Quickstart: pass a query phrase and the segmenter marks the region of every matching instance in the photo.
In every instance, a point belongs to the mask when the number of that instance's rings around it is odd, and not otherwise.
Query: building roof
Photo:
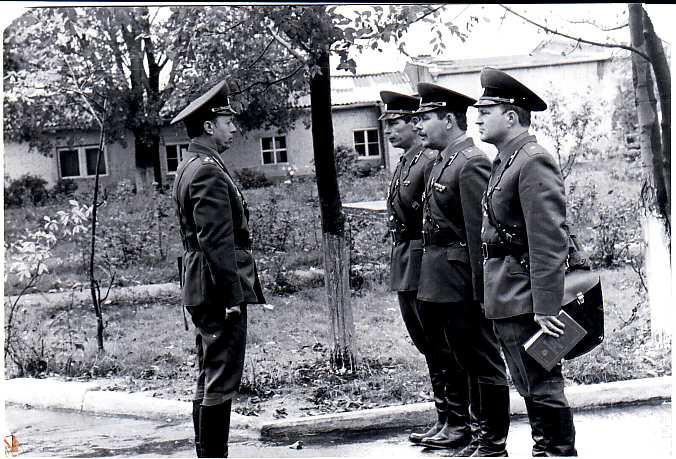
[[[331,98],[332,106],[367,104],[375,104],[380,102],[379,92],[385,90],[408,94],[412,94],[414,90],[408,76],[403,72],[384,72],[380,73],[359,75],[339,75],[331,77]],[[299,107],[310,107],[310,98],[309,94],[299,98],[295,105]]]
[[[522,68],[553,66],[610,60],[611,56],[609,53],[596,53],[569,55],[569,56],[547,52],[543,50],[525,55],[501,56],[484,58],[449,60],[435,60],[427,56],[422,56],[412,60],[412,64],[427,67],[430,73],[435,76],[444,75],[470,73],[480,72],[482,68],[487,66],[503,70]]]

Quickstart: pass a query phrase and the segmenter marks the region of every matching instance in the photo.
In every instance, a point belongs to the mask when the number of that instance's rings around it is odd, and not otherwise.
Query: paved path
[[[68,457],[88,456],[111,457],[195,457],[191,442],[192,425],[184,419],[179,421],[164,421],[95,416],[81,413],[33,409],[17,406],[8,406],[6,410],[7,427],[14,433],[22,444],[23,456]],[[671,402],[655,404],[580,411],[576,413],[577,444],[580,455],[586,457],[654,457],[671,455],[672,417]],[[246,432],[235,432],[230,447],[232,457],[389,457],[442,457],[450,455],[450,451],[426,449],[410,445],[406,439],[408,430],[372,433],[367,436],[343,438],[323,436],[299,450],[288,448],[293,439],[282,444],[266,443],[246,438]],[[514,417],[511,425],[508,450],[511,456],[522,457],[530,456],[530,430],[524,417]]]

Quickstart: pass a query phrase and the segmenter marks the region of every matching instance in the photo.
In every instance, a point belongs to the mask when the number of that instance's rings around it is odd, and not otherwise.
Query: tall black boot
[[[507,386],[488,384],[479,384],[480,402],[479,422],[481,428],[480,433],[479,446],[476,451],[472,454],[472,457],[502,457],[507,456],[506,443],[510,423],[509,402],[509,391]]]
[[[445,400],[439,399],[435,397],[435,406],[437,413],[437,420],[434,425],[424,433],[418,433],[412,432],[409,436],[409,440],[413,443],[417,444],[421,443],[423,439],[434,436],[437,433],[442,429],[445,423],[447,414],[446,409],[446,405]]]
[[[469,410],[470,422],[471,440],[469,444],[454,455],[460,457],[469,457],[478,449],[481,430],[479,419],[480,405],[480,395],[478,381],[475,379],[470,379],[470,397]]]
[[[224,458],[228,458],[228,446],[230,419],[231,403],[231,399],[221,404],[212,406],[200,406],[200,413],[199,425],[200,435],[200,442],[202,457]]]
[[[544,428],[544,435],[547,442],[545,452],[546,456],[577,456],[577,451],[575,447],[575,437],[576,433],[573,421],[573,416],[571,408],[567,407],[563,408],[557,408],[543,407]]]
[[[532,398],[528,397],[524,398],[531,429],[531,433],[533,441],[532,456],[535,457],[546,457],[547,441],[544,428],[544,415],[542,406],[533,403]]]
[[[471,435],[469,417],[469,389],[468,378],[464,372],[462,373],[457,373],[450,383],[446,385],[446,395],[447,415],[445,424],[440,431],[433,436],[422,440],[421,444],[425,446],[439,448],[444,448],[465,447],[471,440]]]
[[[203,457],[200,445],[200,431],[199,427],[200,423],[199,420],[201,400],[193,400],[192,405],[192,417],[194,430],[194,434],[196,454],[198,458]]]
[[[417,444],[421,443],[423,439],[434,436],[442,429],[445,424],[447,416],[447,404],[445,394],[446,377],[447,370],[438,370],[428,359],[428,365],[433,393],[435,406],[437,413],[437,421],[430,429],[423,433],[410,433],[409,440],[413,443]]]

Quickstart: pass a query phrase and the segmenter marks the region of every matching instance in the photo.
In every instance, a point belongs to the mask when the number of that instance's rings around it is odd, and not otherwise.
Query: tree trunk
[[[651,320],[650,327],[652,339],[658,342],[667,342],[666,337],[671,333],[671,295],[669,282],[665,283],[657,277],[662,274],[670,272],[669,256],[664,235],[669,227],[667,210],[665,209],[666,195],[661,143],[650,62],[636,53],[632,53],[632,72],[640,134],[640,145],[646,179],[642,192],[642,198],[646,216],[644,225],[648,246],[646,257],[646,264],[648,275],[648,284],[649,304]],[[646,46],[644,38],[644,16],[641,4],[629,4],[629,23],[632,47],[645,52]],[[656,224],[658,216],[662,220],[660,225]],[[659,227],[662,231],[655,232],[654,227]]]
[[[92,208],[92,220],[91,241],[89,267],[90,293],[97,320],[97,347],[99,352],[104,352],[104,336],[103,338],[104,324],[102,314],[102,308],[100,290],[98,281],[95,276],[95,267],[94,263],[96,250],[96,234],[98,199],[99,188],[100,168],[103,151],[104,139],[104,125],[102,122],[100,130],[100,138],[96,164],[95,181]],[[105,101],[104,104],[104,114],[103,118],[105,121]]]
[[[160,156],[159,151],[160,149],[159,128],[149,128],[144,126],[133,130],[134,138],[135,160],[137,171],[136,180],[137,192],[153,190],[152,183],[153,181],[157,183],[161,191],[163,183],[160,162]]]
[[[354,344],[354,324],[350,299],[349,276],[349,245],[345,231],[345,219],[342,209],[336,170],[331,106],[329,53],[324,49],[317,58],[317,64],[322,71],[311,78],[310,87],[313,147],[322,224],[325,279],[328,297],[332,339],[333,339],[331,361],[334,368],[354,369],[356,360],[356,352]]]
[[[646,50],[651,59],[660,102],[661,120],[661,132],[662,150],[661,165],[658,160],[654,166],[662,168],[664,176],[664,196],[665,202],[659,206],[664,210],[664,217],[668,224],[668,235],[670,235],[670,217],[671,165],[671,79],[669,66],[664,51],[661,41],[655,33],[652,23],[646,11],[643,8],[643,25]]]
[[[650,210],[657,210],[658,214],[668,222],[668,212],[665,206],[667,202],[665,184],[661,139],[656,107],[656,100],[653,88],[654,86],[650,63],[636,53],[632,53],[632,64],[633,82],[640,132],[641,153],[646,171],[646,184],[644,198],[649,201],[645,203]],[[639,4],[629,4],[629,22],[632,45],[635,49],[645,50],[646,46],[644,35],[643,7]]]

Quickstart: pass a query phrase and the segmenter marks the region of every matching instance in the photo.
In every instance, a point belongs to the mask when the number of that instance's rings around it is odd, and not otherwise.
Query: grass
[[[431,394],[424,360],[412,344],[401,319],[396,296],[382,284],[352,297],[359,368],[356,372],[337,372],[329,369],[328,358],[331,345],[324,288],[311,289],[289,296],[268,295],[273,311],[257,306],[249,306],[248,341],[244,375],[237,410],[245,414],[272,416],[281,405],[290,416],[332,412],[427,401]],[[33,373],[85,379],[103,378],[108,389],[146,392],[161,397],[185,400],[191,399],[195,366],[193,333],[184,330],[177,298],[159,298],[155,303],[134,302],[105,305],[106,331],[105,354],[99,355],[96,350],[94,313],[87,304],[56,308],[45,307],[20,310],[15,328],[25,341],[22,354]],[[647,307],[636,289],[633,271],[627,269],[601,271],[606,302],[606,341],[594,351],[564,365],[565,375],[570,384],[620,380],[671,374],[671,349],[652,344],[648,337]],[[17,376],[16,368],[8,358],[7,376]],[[625,325],[638,303],[636,319]]]
[[[244,191],[250,206],[260,276],[273,310],[251,305],[245,369],[237,411],[268,416],[283,408],[289,416],[359,409],[430,400],[430,390],[425,362],[412,344],[401,319],[395,294],[387,290],[389,242],[382,237],[386,228],[383,215],[350,213],[347,220],[352,238],[352,286],[361,288],[352,298],[355,321],[355,338],[360,364],[356,372],[336,372],[329,367],[330,343],[325,291],[316,280],[302,284],[293,272],[323,265],[320,254],[321,232],[316,184],[306,179],[271,187]],[[193,333],[184,331],[178,298],[158,298],[150,304],[147,299],[103,306],[106,323],[105,354],[97,353],[95,336],[96,322],[91,306],[19,308],[12,331],[25,375],[55,375],[68,378],[99,379],[111,390],[142,391],[161,397],[188,400],[192,397],[195,363]],[[606,341],[593,352],[564,364],[564,374],[570,384],[600,382],[671,374],[671,347],[653,344],[649,336],[649,312],[635,273],[627,266],[601,270],[606,305]],[[118,192],[101,210],[102,253],[119,258],[115,266],[117,286],[177,281],[174,259],[181,251],[168,194],[152,199]],[[636,179],[636,167],[615,159],[578,166],[567,182],[595,183],[601,205],[610,206],[619,194],[636,199],[640,185]],[[88,283],[82,268],[83,250],[74,242],[57,244],[49,261],[50,271],[41,278],[36,291],[66,290],[78,283]],[[384,199],[389,175],[382,172],[367,178],[340,177],[342,202]],[[6,244],[27,228],[39,228],[44,215],[52,215],[68,205],[4,210]],[[165,210],[163,220],[165,259],[159,256],[158,226],[151,226],[153,212],[159,207]],[[11,273],[5,281],[5,294],[16,293],[22,285]],[[10,358],[6,358],[7,377],[18,376],[20,368]],[[296,292],[283,295],[274,292]]]

